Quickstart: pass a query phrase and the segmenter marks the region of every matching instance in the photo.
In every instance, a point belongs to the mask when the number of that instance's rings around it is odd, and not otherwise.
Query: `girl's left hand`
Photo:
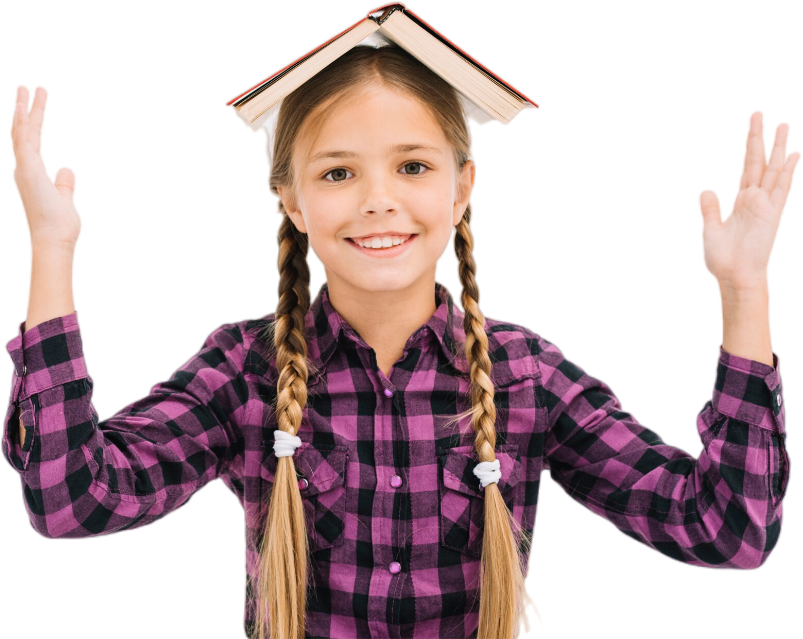
[[[703,239],[706,266],[719,282],[721,288],[743,290],[766,284],[769,257],[789,190],[795,165],[800,157],[800,153],[792,153],[784,163],[788,124],[780,124],[777,130],[775,143],[768,166],[765,162],[761,111],[751,116],[743,176],[732,214],[722,223],[717,196],[711,191],[703,191],[700,200],[704,221]]]

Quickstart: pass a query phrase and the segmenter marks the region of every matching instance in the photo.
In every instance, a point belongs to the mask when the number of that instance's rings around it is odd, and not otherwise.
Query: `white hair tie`
[[[273,446],[276,456],[279,457],[292,456],[297,448],[302,445],[302,441],[300,437],[292,435],[278,428],[275,432],[274,437],[275,441]]]
[[[477,463],[473,471],[476,476],[480,479],[483,488],[492,483],[497,483],[501,477],[500,461],[498,458],[490,462],[483,462]]]

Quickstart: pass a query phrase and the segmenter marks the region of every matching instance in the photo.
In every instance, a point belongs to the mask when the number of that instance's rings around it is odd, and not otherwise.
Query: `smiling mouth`
[[[366,250],[377,251],[382,251],[392,249],[403,245],[415,238],[418,234],[411,234],[406,237],[406,239],[398,244],[392,244],[386,247],[380,247],[376,248],[369,246],[362,246],[358,243],[352,238],[347,238],[345,239],[353,244],[358,248],[361,248]]]
[[[375,257],[373,258],[392,257],[404,253],[408,248],[416,239],[419,234],[412,234],[404,242],[389,247],[375,248],[377,249],[363,247],[350,238],[344,238],[355,247],[355,249],[368,256]]]

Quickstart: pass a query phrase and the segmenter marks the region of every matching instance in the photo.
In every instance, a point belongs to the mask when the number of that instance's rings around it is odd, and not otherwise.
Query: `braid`
[[[474,275],[476,268],[473,256],[473,239],[469,224],[471,215],[469,206],[456,228],[455,243],[455,250],[459,260],[459,275],[463,288],[461,300],[465,313],[464,320],[466,356],[470,364],[471,386],[471,394],[470,399],[474,414],[473,423],[476,434],[476,448],[481,461],[493,461],[496,441],[496,434],[494,426],[496,414],[493,385],[490,378],[491,362],[488,353],[488,340],[484,329],[485,319],[478,306],[479,294]]]
[[[303,639],[305,632],[305,617],[309,555],[309,549],[303,504],[298,484],[293,456],[278,458],[273,488],[268,507],[266,529],[259,551],[257,618],[258,639],[266,639],[266,628],[271,639]],[[279,231],[279,297],[274,332],[278,375],[276,414],[279,429],[295,436],[299,431],[307,398],[307,345],[305,335],[305,317],[310,305],[309,283],[310,273],[306,257],[308,252],[308,237],[297,230],[280,202],[279,209],[284,215]],[[267,603],[262,597],[266,592]]]
[[[521,528],[508,509],[496,483],[490,483],[484,489],[485,520],[481,564],[481,588],[478,639],[507,639],[518,636],[518,622],[524,590],[524,561],[519,549]],[[456,227],[455,249],[459,262],[459,275],[463,288],[461,301],[464,309],[465,351],[470,366],[472,421],[475,434],[475,446],[480,462],[494,461],[496,443],[494,389],[490,376],[491,368],[484,317],[479,307],[479,293],[475,278],[476,267],[473,256],[473,236],[470,229],[471,209],[469,204],[462,218]]]

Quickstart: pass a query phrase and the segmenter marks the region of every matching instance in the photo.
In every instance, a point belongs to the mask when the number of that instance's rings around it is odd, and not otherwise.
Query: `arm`
[[[33,527],[45,537],[85,537],[134,528],[153,522],[186,503],[195,491],[223,473],[242,442],[239,425],[249,394],[241,371],[245,352],[242,334],[236,324],[224,324],[209,335],[201,349],[166,381],[156,384],[148,395],[127,406],[108,419],[100,421],[91,401],[93,382],[86,369],[76,312],[47,320],[19,334],[6,345],[16,368],[8,415],[19,413],[26,436],[22,446],[15,436],[17,423],[7,419],[2,449],[7,460],[21,477],[25,503]]]
[[[654,378],[656,406],[653,418],[662,432],[695,427],[701,447],[696,455],[671,444],[625,409],[612,387],[568,358],[555,343],[540,336],[537,358],[542,380],[538,402],[548,410],[545,452],[553,482],[574,501],[615,527],[626,537],[659,554],[686,565],[721,570],[753,571],[765,564],[780,538],[783,502],[788,489],[790,469],[779,355],[775,367],[728,352],[720,345],[712,393],[694,417],[675,414],[679,396],[695,392],[686,361],[670,350],[656,350],[634,372]],[[739,527],[712,524],[711,518],[738,518]]]
[[[772,367],[772,351],[770,339],[769,318],[768,283],[765,275],[752,289],[736,289],[720,285],[723,310],[723,337],[722,348],[728,352],[747,359],[753,359]]]
[[[32,245],[32,267],[28,314],[25,324],[26,332],[45,321],[57,317],[73,313],[74,309],[72,278],[72,270],[74,258],[73,246],[41,242]],[[25,438],[25,431],[21,418],[19,424],[19,440],[24,446]]]

